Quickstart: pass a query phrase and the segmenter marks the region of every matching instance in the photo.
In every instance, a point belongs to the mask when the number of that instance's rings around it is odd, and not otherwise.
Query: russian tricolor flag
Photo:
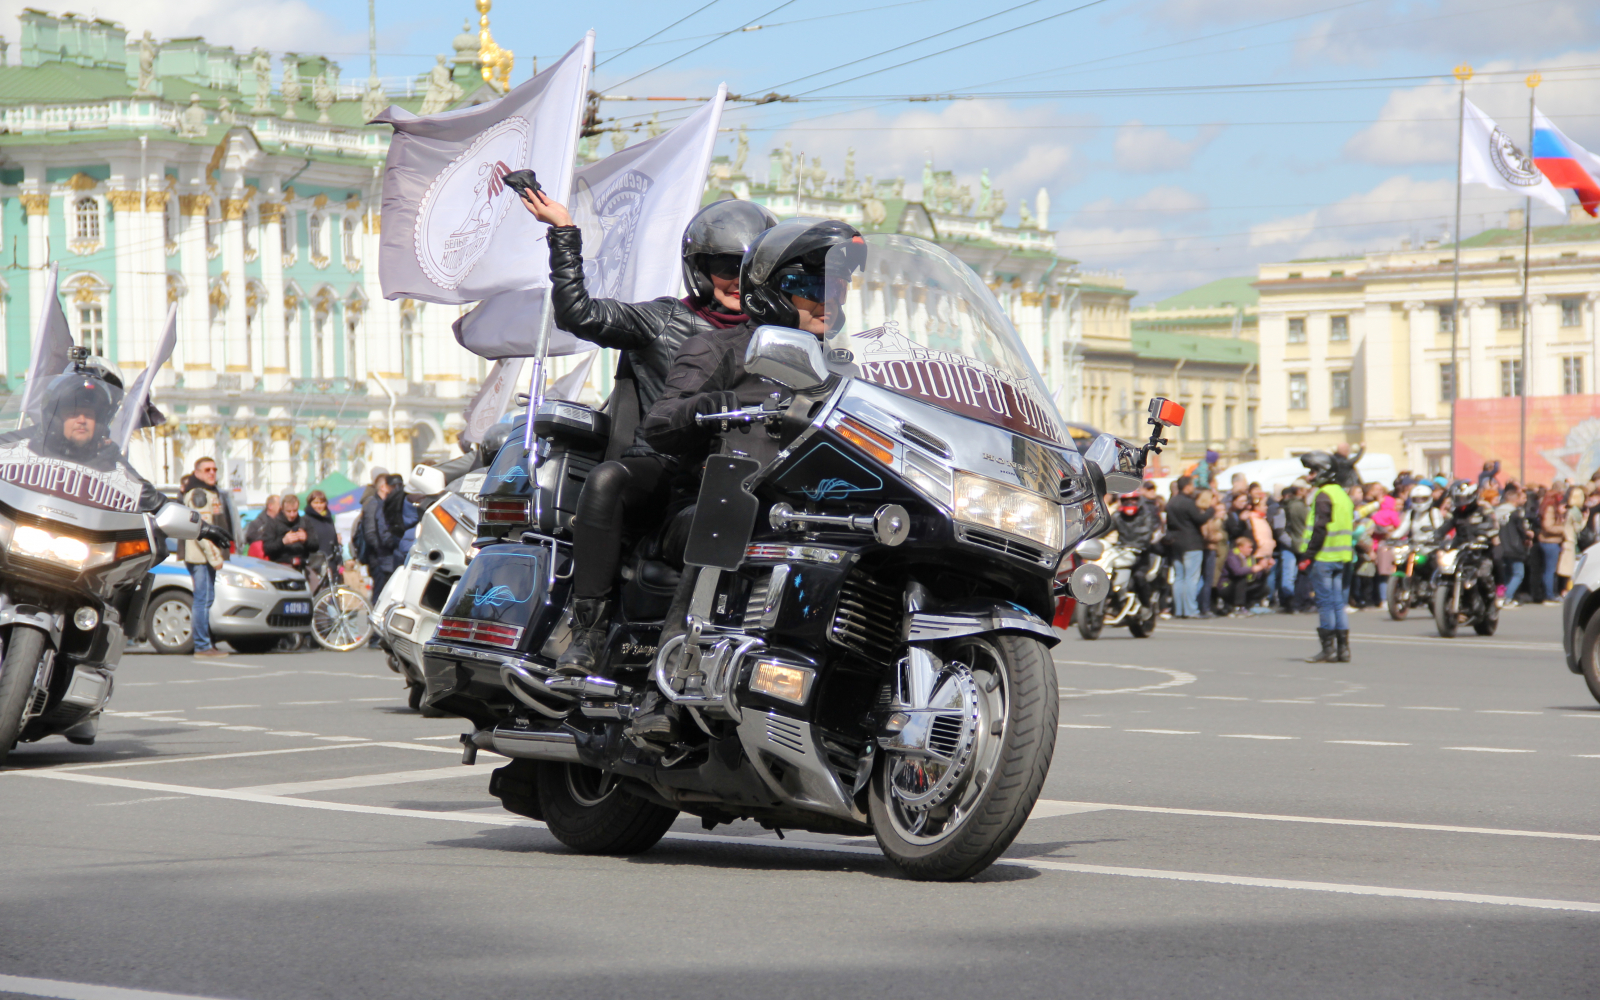
[[[1595,179],[1600,173],[1600,159],[1569,139],[1540,112],[1536,110],[1532,155],[1537,165],[1555,187],[1573,189],[1583,208],[1592,216],[1596,216],[1600,201],[1600,184]]]

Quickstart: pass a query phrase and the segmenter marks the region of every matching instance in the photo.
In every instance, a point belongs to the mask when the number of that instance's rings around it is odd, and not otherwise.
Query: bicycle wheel
[[[313,601],[311,629],[315,641],[324,648],[333,651],[349,651],[363,646],[371,636],[370,604],[361,594],[344,587],[325,588]]]

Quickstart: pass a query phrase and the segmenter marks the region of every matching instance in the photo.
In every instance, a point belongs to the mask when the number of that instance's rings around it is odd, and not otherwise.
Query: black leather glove
[[[693,413],[697,416],[731,411],[741,409],[741,404],[735,392],[725,390],[702,393],[693,398]]]
[[[225,548],[232,542],[228,534],[209,522],[202,522],[200,526],[199,535],[200,540],[211,542]]]

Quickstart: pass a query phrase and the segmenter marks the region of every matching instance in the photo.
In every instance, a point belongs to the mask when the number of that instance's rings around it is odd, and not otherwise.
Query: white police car
[[[252,557],[232,555],[217,573],[214,600],[209,618],[212,641],[225,642],[238,653],[259,654],[274,650],[282,638],[310,633],[312,597],[303,574],[292,568]],[[193,580],[184,563],[170,558],[150,571],[153,582],[142,633],[158,653],[185,654],[192,651]]]

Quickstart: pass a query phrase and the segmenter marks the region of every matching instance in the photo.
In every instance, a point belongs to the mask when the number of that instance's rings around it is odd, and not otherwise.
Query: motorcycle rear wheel
[[[1387,609],[1391,620],[1402,621],[1406,619],[1410,609],[1412,597],[1412,589],[1409,577],[1402,575],[1396,575],[1390,582],[1387,593]]]
[[[34,628],[19,625],[12,627],[5,640],[3,658],[0,658],[0,765],[20,739],[27,704],[34,692],[34,684],[40,662],[45,652],[45,635]]]
[[[1138,638],[1147,638],[1155,631],[1158,617],[1154,607],[1146,607],[1128,625],[1131,634]]]
[[[1591,694],[1596,700],[1600,702],[1600,614],[1593,614],[1581,631],[1576,648],[1582,675]]]
[[[956,881],[971,878],[986,869],[1009,846],[1026,821],[1040,793],[1051,762],[1057,731],[1059,691],[1050,651],[1035,638],[1008,635],[959,639],[941,653],[947,664],[965,663],[980,699],[980,724],[976,726],[965,775],[940,804],[917,811],[907,806],[900,797],[899,782],[915,759],[883,751],[869,786],[868,811],[881,850],[906,876],[919,881]]]
[[[1103,629],[1105,619],[1104,602],[1093,606],[1079,601],[1074,616],[1077,629],[1081,637],[1086,640],[1095,640],[1099,638]]]
[[[614,776],[577,764],[544,761],[539,764],[537,787],[540,811],[552,835],[569,847],[584,854],[623,855],[641,853],[653,846],[663,837],[677,817],[678,812],[634,796],[617,786]]]
[[[1440,636],[1444,638],[1454,638],[1457,631],[1457,616],[1450,611],[1450,599],[1452,587],[1448,585],[1448,581],[1441,580],[1440,585],[1435,588],[1432,599],[1432,613]]]
[[[1491,594],[1482,598],[1486,602],[1486,608],[1481,617],[1472,624],[1477,635],[1487,637],[1495,634],[1498,624],[1498,607],[1494,604],[1495,599]]]

